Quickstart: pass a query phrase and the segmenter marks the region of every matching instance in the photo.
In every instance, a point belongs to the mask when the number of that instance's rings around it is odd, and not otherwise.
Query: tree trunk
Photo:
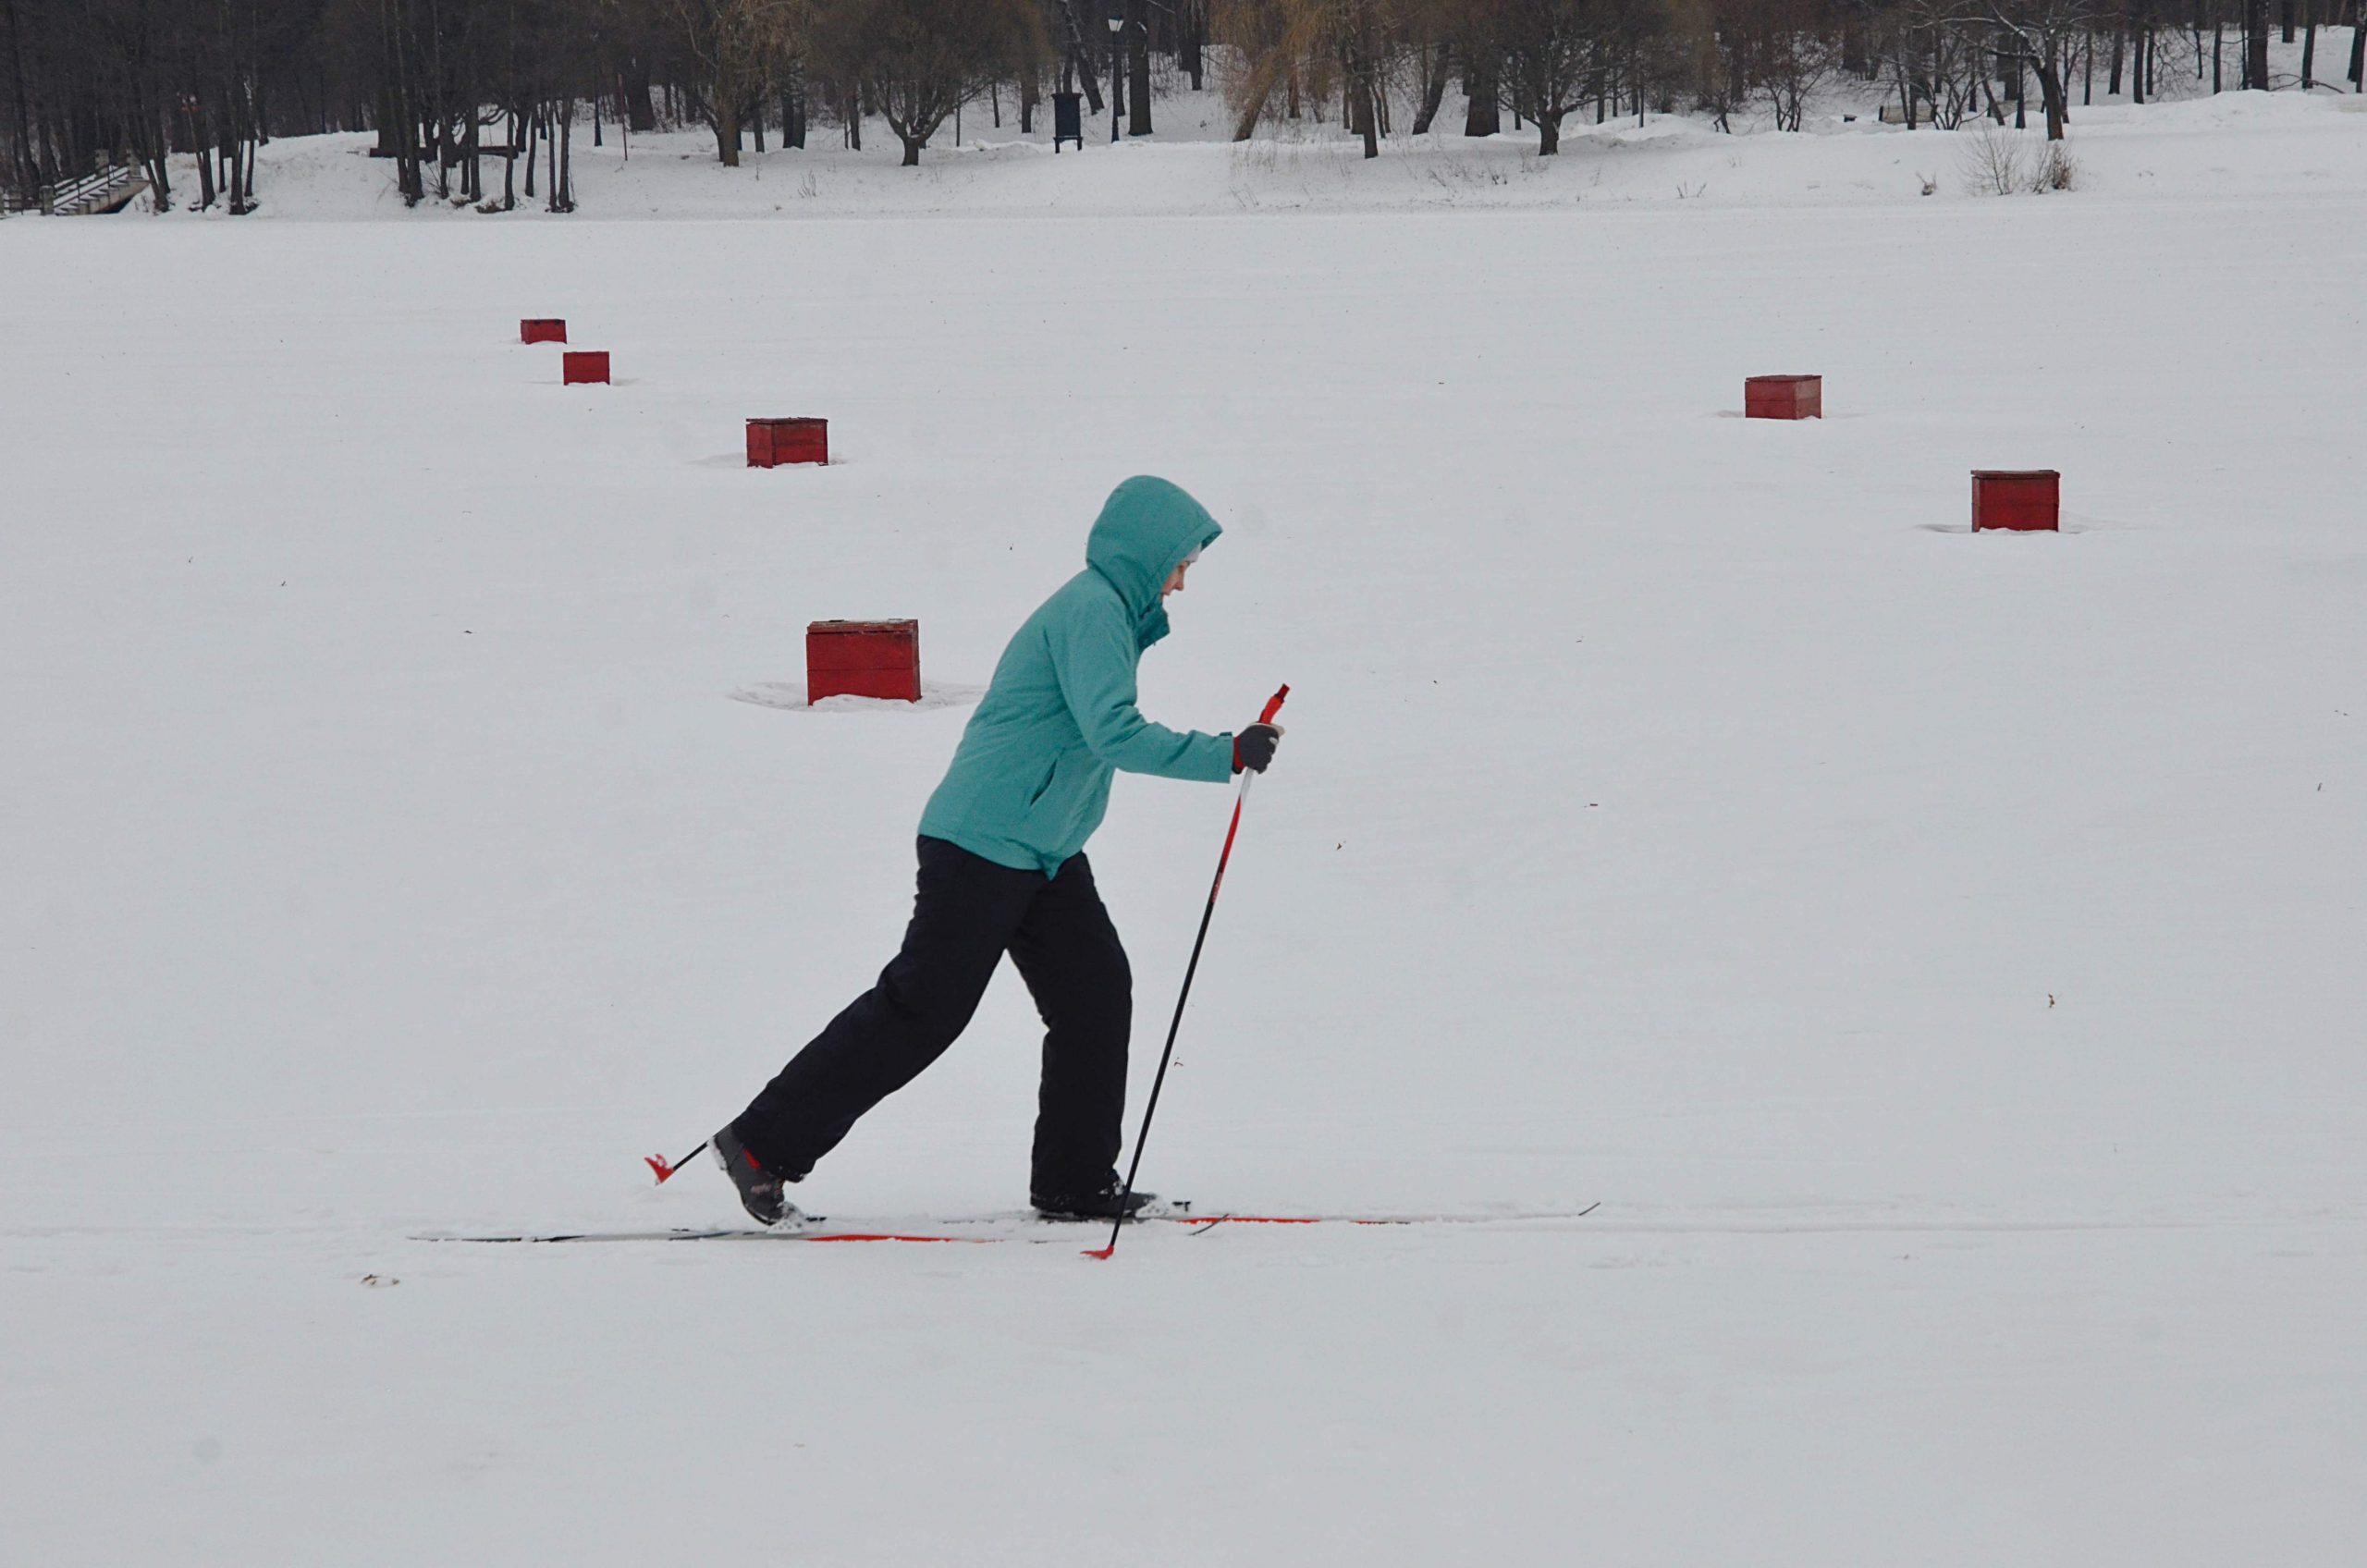
[[[571,124],[574,108],[573,99],[562,99],[556,113],[558,130],[555,140],[554,161],[549,210],[555,213],[570,213],[575,209],[571,178]]]
[[[2063,141],[2067,113],[2056,53],[2059,45],[2050,38],[2045,54],[2038,59],[2036,67],[2045,111],[2047,141]]]
[[[2244,86],[2248,89],[2265,90],[2268,86],[2268,55],[2269,34],[2266,0],[2245,0],[2246,55]]]
[[[1039,86],[1035,70],[1031,67],[1022,78],[1019,85],[1020,105],[1020,130],[1023,135],[1032,135],[1034,117],[1039,92]]]
[[[216,198],[215,187],[209,139],[193,129],[190,138],[197,153],[195,161],[200,185],[199,211],[210,210]],[[399,163],[399,186],[403,182]]]
[[[920,152],[926,143],[899,129],[898,134],[902,144],[902,155],[901,166],[918,166],[920,163]]]
[[[1474,59],[1466,62],[1464,80],[1467,102],[1465,135],[1468,137],[1494,136],[1502,130],[1496,61],[1490,59]]]
[[[1420,136],[1429,131],[1441,105],[1448,74],[1446,58],[1443,51],[1425,46],[1422,51],[1424,79],[1422,98],[1412,130],[1414,135]]]
[[[153,113],[142,108],[140,114],[141,133],[145,150],[145,162],[152,185],[151,211],[160,215],[169,210],[171,195],[168,175],[169,160],[166,151],[167,132]]]
[[[2300,69],[2302,89],[2307,92],[2314,86],[2314,57],[2316,43],[2317,20],[2314,0],[2304,0],[2304,12],[2302,19],[2303,42]]]
[[[217,149],[227,207],[231,215],[243,215],[246,210],[243,184],[243,164],[239,153],[235,101],[226,102]]]
[[[1355,63],[1346,90],[1346,95],[1352,99],[1351,129],[1361,137],[1364,158],[1376,159],[1379,153],[1373,77],[1370,62],[1360,57]]]
[[[625,75],[624,92],[628,129],[632,132],[654,132],[656,125],[656,114],[652,97],[650,73],[646,62],[637,57],[629,63]]]
[[[437,200],[448,202],[450,196],[450,113],[446,103],[447,74],[443,65],[443,31],[435,10],[430,7],[430,39],[428,111],[434,122],[433,150],[436,167],[435,184]]]
[[[1558,154],[1563,113],[1540,107],[1533,113],[1539,138],[1539,153],[1540,157]]]
[[[1127,133],[1131,136],[1153,135],[1151,106],[1149,43],[1147,0],[1125,0],[1125,37],[1128,47],[1128,91],[1130,97],[1130,113]]]
[[[1059,0],[1058,9],[1067,45],[1063,59],[1063,71],[1074,70],[1091,112],[1097,116],[1102,112],[1103,103],[1098,88],[1096,70],[1090,63],[1098,46],[1088,43],[1076,7],[1077,0]]]
[[[35,154],[23,59],[22,36],[16,0],[7,0],[0,9],[7,19],[11,48],[11,63],[18,136],[18,175],[29,198],[42,182],[42,173]]]
[[[738,106],[727,92],[714,92],[711,105],[714,129],[721,164],[728,167],[739,167],[741,161],[741,129]]]
[[[2367,93],[2367,3],[2354,6],[2353,42],[2347,79],[2353,82],[2356,92]]]

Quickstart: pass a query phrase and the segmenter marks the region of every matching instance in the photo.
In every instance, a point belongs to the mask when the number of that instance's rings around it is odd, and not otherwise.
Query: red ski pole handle
[[[1260,715],[1258,723],[1271,723],[1283,704],[1290,689],[1287,683],[1282,685],[1266,704]]]

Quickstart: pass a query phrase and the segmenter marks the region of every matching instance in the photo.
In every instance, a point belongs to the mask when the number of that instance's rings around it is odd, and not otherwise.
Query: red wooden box
[[[545,342],[565,343],[567,339],[566,322],[559,318],[526,318],[521,322],[521,341],[527,344]]]
[[[801,463],[828,464],[827,420],[816,418],[749,419],[746,423],[747,466],[763,468]]]
[[[2059,473],[2055,471],[1973,471],[1972,475],[1972,522],[1974,530],[1999,529],[2021,531],[2057,531],[2059,527]]]
[[[1821,417],[1821,375],[1772,375],[1748,377],[1746,381],[1746,417],[1791,420]]]
[[[822,697],[843,694],[918,702],[921,695],[916,619],[876,621],[823,620],[810,623],[806,633],[807,696],[809,704]]]
[[[583,383],[608,384],[610,380],[609,355],[607,351],[570,351],[563,355],[563,384],[570,385]]]

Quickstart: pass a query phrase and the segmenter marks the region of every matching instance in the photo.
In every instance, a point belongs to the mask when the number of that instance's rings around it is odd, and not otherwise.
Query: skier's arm
[[[1139,654],[1131,629],[1113,616],[1054,633],[1051,652],[1062,694],[1091,751],[1118,769],[1183,779],[1221,782],[1231,778],[1233,762],[1233,735],[1173,730],[1146,718],[1137,708],[1136,662]]]

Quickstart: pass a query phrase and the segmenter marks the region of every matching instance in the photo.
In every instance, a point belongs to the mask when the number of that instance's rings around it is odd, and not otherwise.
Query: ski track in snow
[[[636,150],[574,220],[383,214],[385,171],[329,143],[275,142],[258,218],[0,222],[0,1561],[90,1563],[1508,1563],[2349,1568],[2367,1532],[2367,1066],[2361,888],[2367,886],[2367,559],[2354,474],[2367,115],[2286,94],[2082,116],[2083,190],[1987,202],[1905,183],[1936,133],[1580,138],[1556,168],[1517,169],[1521,146],[1397,149],[1369,170],[1320,146],[961,153],[924,178],[821,158],[809,198]],[[711,1170],[652,1188],[637,1155],[695,1144],[878,970],[909,913],[913,824],[1012,628],[1067,574],[1108,486],[1143,470],[1190,484],[1227,523],[1142,674],[1151,717],[1222,729],[1289,680],[1290,739],[1249,805],[1143,1175],[1208,1211],[1488,1215],[1478,1224],[1140,1229],[1102,1264],[1069,1246],[450,1247],[417,1234],[734,1227],[740,1210]],[[959,1047],[872,1118],[795,1196],[841,1218],[1003,1213],[1022,1201],[1038,1026],[1006,975]],[[1134,962],[1141,1019],[1165,1021],[1230,804],[1223,791],[1126,778],[1092,853]],[[918,617],[931,700],[789,710],[809,619]],[[2013,539],[1965,532],[1968,469],[2059,467],[2070,531]],[[751,413],[821,413],[843,466],[762,473],[722,459]],[[1732,419],[1747,373],[1821,372],[1831,419],[1795,426]],[[617,357],[619,386],[565,388],[515,321],[550,313]]]

